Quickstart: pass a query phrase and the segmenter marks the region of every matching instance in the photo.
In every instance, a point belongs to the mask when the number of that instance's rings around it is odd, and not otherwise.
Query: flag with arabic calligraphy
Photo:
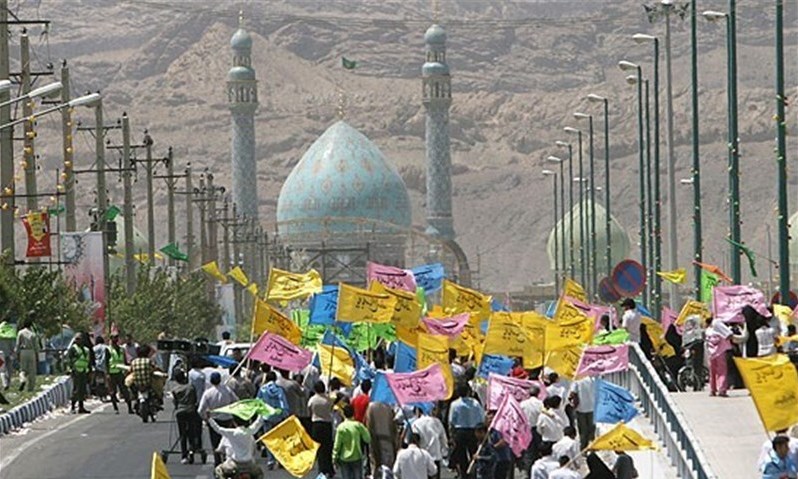
[[[437,401],[446,399],[448,395],[448,389],[444,375],[440,364],[433,364],[423,370],[407,373],[387,373],[386,376],[389,384],[399,404],[402,405],[422,402]]]
[[[265,332],[252,347],[248,353],[248,357],[277,368],[293,372],[300,371],[303,369],[311,362],[313,355],[311,351],[304,349],[292,343],[281,336],[269,332]]]
[[[379,293],[342,283],[339,286],[337,314],[336,320],[342,322],[388,323],[392,319],[397,301],[395,296],[385,293]]]
[[[579,364],[576,371],[576,377],[593,376],[598,376],[609,373],[623,371],[627,369],[629,364],[628,351],[628,344],[616,345],[618,346],[606,345],[590,346],[583,351]]]
[[[367,279],[368,283],[378,282],[387,288],[396,289],[407,291],[415,294],[416,288],[416,282],[412,271],[390,266],[380,264],[372,262],[368,262],[366,267],[367,273]]]
[[[788,428],[798,423],[798,373],[787,355],[779,354],[769,356],[753,358],[733,358],[751,395],[765,429],[769,431],[776,431]]]
[[[316,270],[312,269],[305,273],[294,273],[281,270],[273,267],[270,271],[267,287],[266,298],[269,301],[289,301],[304,298],[318,292],[322,292],[322,279],[320,275]]]
[[[511,395],[506,395],[498,408],[490,427],[500,432],[504,441],[508,443],[516,457],[520,457],[523,452],[529,445],[532,439],[531,426],[529,422],[528,417],[521,408],[519,402]]]

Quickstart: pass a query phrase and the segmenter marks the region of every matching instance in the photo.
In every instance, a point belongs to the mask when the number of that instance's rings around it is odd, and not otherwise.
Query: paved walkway
[[[729,391],[729,398],[711,398],[707,392],[691,393],[676,393],[671,396],[683,413],[698,442],[715,474],[720,479],[750,479],[757,476],[756,463],[761,447],[767,437],[753,403],[747,391]]]

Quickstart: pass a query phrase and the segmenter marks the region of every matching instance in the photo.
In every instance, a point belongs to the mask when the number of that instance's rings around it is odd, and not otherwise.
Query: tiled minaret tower
[[[425,33],[426,57],[422,70],[423,101],[426,111],[426,128],[425,132],[427,172],[426,181],[427,234],[447,241],[455,237],[452,215],[451,167],[449,125],[449,111],[451,103],[451,80],[446,59],[446,31],[440,26],[434,23]]]
[[[228,103],[232,116],[232,140],[231,144],[232,176],[232,193],[234,201],[242,215],[247,218],[257,219],[258,213],[257,173],[255,158],[255,146],[254,115],[258,106],[257,81],[251,62],[252,38],[244,28],[242,15],[239,19],[239,27],[230,41],[233,54],[233,66],[229,71],[227,78]]]

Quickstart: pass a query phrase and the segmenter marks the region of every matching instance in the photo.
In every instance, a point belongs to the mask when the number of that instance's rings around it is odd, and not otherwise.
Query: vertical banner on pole
[[[105,331],[105,281],[103,265],[103,232],[69,232],[60,234],[60,244],[62,261],[65,263],[64,268],[65,277],[70,284],[79,291],[81,297],[87,304],[87,309],[91,315],[94,334],[99,335]]]
[[[236,338],[236,325],[235,304],[234,287],[232,283],[226,284],[217,284],[215,289],[216,295],[216,301],[222,312],[222,324],[219,328],[218,335],[221,339],[221,332],[228,331],[231,335],[231,337]]]
[[[49,219],[49,214],[46,212],[30,212],[22,217],[22,221],[26,231],[27,241],[26,257],[47,257],[51,256],[51,249]]]

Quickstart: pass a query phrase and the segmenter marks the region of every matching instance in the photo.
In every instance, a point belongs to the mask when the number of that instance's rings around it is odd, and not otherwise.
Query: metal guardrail
[[[718,479],[712,470],[692,431],[687,425],[686,419],[669,396],[669,391],[637,344],[630,344],[629,353],[629,370],[608,374],[607,379],[630,390],[639,400],[645,413],[653,425],[656,433],[665,447],[667,453],[680,478],[703,479]]]

